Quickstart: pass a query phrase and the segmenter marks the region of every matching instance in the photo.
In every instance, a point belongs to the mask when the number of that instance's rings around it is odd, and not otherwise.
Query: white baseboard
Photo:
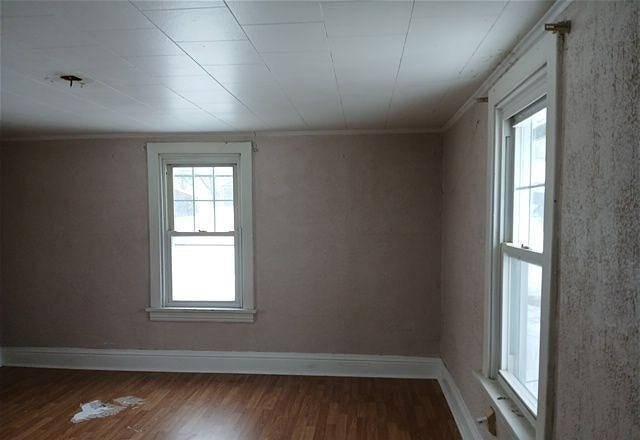
[[[438,380],[457,425],[463,440],[482,440],[483,438],[479,430],[476,422],[470,412],[463,398],[461,393],[452,376],[444,364],[442,362]]]
[[[236,352],[205,351],[100,349],[36,347],[0,347],[0,354],[3,366],[95,370],[232,373],[368,377],[437,379],[440,385],[464,440],[477,440],[482,438],[456,384],[440,358],[373,355],[310,353]]]
[[[32,347],[4,347],[4,366],[100,370],[191,372],[232,373],[297,375],[345,376],[415,378],[439,378],[441,362],[438,358],[393,356],[301,353],[193,351],[175,350],[132,350]]]

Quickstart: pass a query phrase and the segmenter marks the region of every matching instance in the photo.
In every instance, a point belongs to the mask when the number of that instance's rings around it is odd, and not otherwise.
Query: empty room
[[[608,1],[473,0],[469,1],[245,1],[1,0],[0,5],[0,439],[313,440],[640,440],[640,0]]]

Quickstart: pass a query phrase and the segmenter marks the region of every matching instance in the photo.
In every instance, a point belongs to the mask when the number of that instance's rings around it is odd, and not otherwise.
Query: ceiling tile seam
[[[311,21],[286,21],[280,22],[258,23],[248,23],[242,24],[238,23],[241,27],[248,26],[271,26],[280,25],[303,24],[319,24],[323,23],[323,21],[313,20]]]
[[[240,102],[259,120],[263,123],[265,122],[256,114],[243,102],[214,77],[183,48],[152,20],[141,10],[133,3],[130,1],[128,2],[150,21],[155,27],[157,29],[171,41],[187,56],[195,63],[196,63],[205,74],[211,78],[227,92],[239,102]],[[208,114],[217,120],[227,125],[231,125],[229,123],[221,119],[188,99],[186,100],[190,102],[202,111]],[[187,99],[181,95],[169,87],[169,89],[181,96],[182,98]]]
[[[397,68],[391,95],[385,116],[385,123],[384,127],[387,128],[388,126],[389,115],[391,110],[391,108],[397,85],[398,78],[404,55],[407,40],[409,31],[410,31],[415,4],[415,0],[412,1],[410,14],[404,39],[402,48],[401,55]]]
[[[335,62],[333,52],[328,45],[329,53],[331,60],[332,70],[338,94],[339,101],[342,114],[344,128],[347,129],[348,127],[345,110],[344,109],[343,98],[335,66]],[[322,19],[322,23],[325,33],[325,37],[328,43],[329,39],[328,34],[326,27],[324,10],[321,2],[318,5]]]
[[[205,40],[175,40],[171,39],[171,40],[174,44],[178,45],[186,43],[201,43],[222,42],[231,42],[244,41],[248,41],[248,38],[235,39],[231,39],[225,38],[227,39]]]
[[[260,59],[263,63],[267,69],[273,76],[280,90],[286,98],[289,103],[296,112],[304,124],[307,128],[311,128],[310,126],[301,113],[290,97],[283,88],[277,76],[274,74],[262,55],[253,42],[249,37],[244,28],[240,23],[236,15],[228,5],[227,0],[224,0],[224,4],[225,4],[228,10],[236,22],[255,51]]]
[[[168,8],[152,8],[140,10],[143,11],[155,11],[153,12],[162,11],[178,11],[193,10],[212,9],[216,9],[223,8],[226,6],[221,4],[220,5],[204,6],[196,7],[198,6],[190,7]]]

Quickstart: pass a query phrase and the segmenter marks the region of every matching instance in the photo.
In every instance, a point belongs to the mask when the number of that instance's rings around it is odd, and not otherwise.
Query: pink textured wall
[[[452,128],[444,134],[443,144],[442,287],[442,327],[441,356],[454,378],[474,416],[483,416],[486,410],[486,402],[472,371],[482,369],[483,331],[485,278],[486,201],[487,123],[487,104],[474,104]]]
[[[2,195],[3,273],[4,345],[14,346],[43,346],[363,353],[410,355],[438,355],[440,334],[440,272],[441,158],[440,137],[435,135],[259,137],[254,158],[254,197],[257,318],[255,324],[150,322],[144,309],[148,304],[148,224],[144,139],[20,142],[5,144],[3,155]]]

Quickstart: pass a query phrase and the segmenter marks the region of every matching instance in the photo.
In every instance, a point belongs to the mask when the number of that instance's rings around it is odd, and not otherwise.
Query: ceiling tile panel
[[[127,61],[148,74],[155,77],[178,76],[202,76],[204,73],[203,69],[187,55],[167,55],[163,56],[147,56],[129,57],[125,58]]]
[[[235,40],[245,39],[245,35],[227,8],[205,8],[199,9],[155,10],[145,12],[149,19],[167,34],[170,38],[177,42],[202,41]]]
[[[222,65],[204,66],[205,69],[218,81],[222,84],[226,84],[245,83],[249,82],[258,84],[259,83],[273,83],[274,79],[273,75],[264,64],[236,64],[234,65]]]
[[[126,1],[103,1],[68,1],[60,3],[61,13],[68,22],[78,29],[90,31],[106,30],[147,29],[155,26],[139,11],[130,3]]]
[[[243,26],[247,34],[259,52],[286,52],[309,51],[320,51],[327,50],[326,34],[322,23],[295,23],[291,24],[284,24],[250,25]]]
[[[499,16],[502,10],[508,2],[503,0],[494,0],[486,1],[482,0],[462,1],[458,0],[454,2],[439,1],[435,2],[416,1],[414,6],[412,15],[412,19],[416,20],[431,19],[455,21],[461,18],[471,18],[475,20],[479,20],[494,19]]]
[[[102,45],[112,50],[119,55],[124,56],[170,55],[179,55],[183,53],[180,48],[160,31],[156,29],[137,29],[135,30],[116,30],[98,31],[90,32],[91,36]]]
[[[241,25],[252,24],[298,23],[309,22],[319,22],[323,20],[319,3],[311,1],[228,1],[229,7],[236,17]]]
[[[59,17],[53,16],[26,16],[24,17],[2,17],[1,23],[3,51],[6,46],[11,46],[18,44],[26,48],[48,48],[98,45],[97,41],[91,37],[88,33],[74,29],[71,24]]]
[[[408,1],[371,2],[361,1],[349,1],[339,2],[322,2],[322,4],[328,37],[385,35],[394,34],[405,34],[410,20],[412,3]]]
[[[246,40],[242,41],[226,41],[204,42],[181,43],[180,46],[192,56],[196,61],[202,65],[252,64],[261,64],[262,60],[250,42]]]

